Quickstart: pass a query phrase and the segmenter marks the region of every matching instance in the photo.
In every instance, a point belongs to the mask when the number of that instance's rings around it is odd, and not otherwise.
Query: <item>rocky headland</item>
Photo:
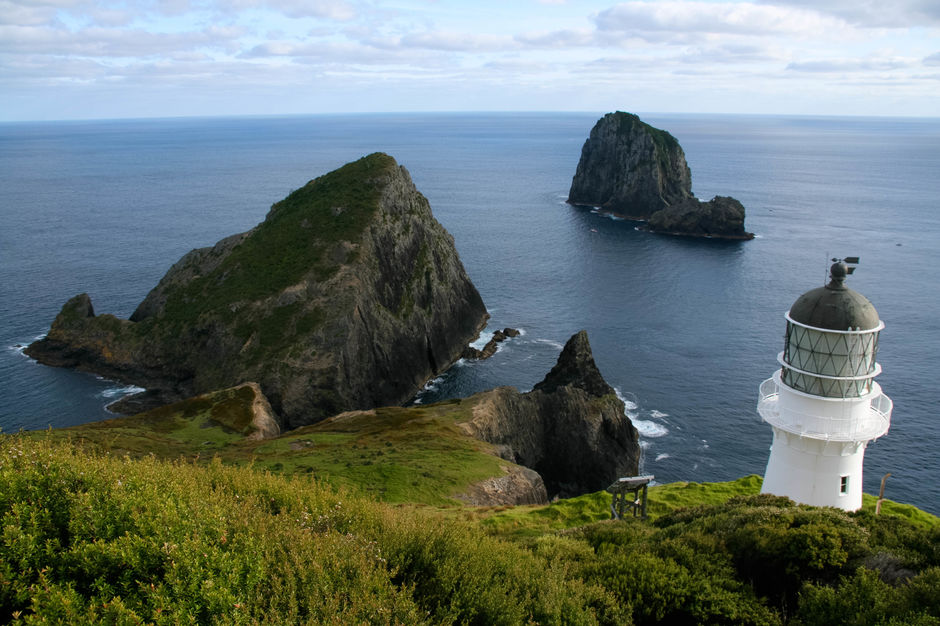
[[[596,368],[586,332],[582,331],[570,338],[552,370],[527,394],[506,386],[429,405],[391,406],[341,412],[315,423],[290,430],[282,429],[260,387],[253,382],[215,391],[132,415],[47,432],[49,436],[70,441],[102,453],[135,457],[183,458],[193,462],[217,459],[230,464],[250,464],[273,472],[301,475],[355,487],[384,499],[439,504],[456,500],[484,506],[546,503],[555,496],[573,496],[599,491],[620,477],[637,474],[640,455],[637,432],[624,410],[624,405]]]
[[[405,403],[428,379],[447,369],[476,337],[488,318],[485,306],[462,266],[451,236],[434,218],[426,198],[415,188],[407,171],[386,154],[375,153],[315,179],[273,205],[264,221],[250,231],[225,238],[212,247],[194,250],[177,261],[127,321],[110,315],[96,315],[89,297],[84,293],[67,301],[46,337],[28,346],[26,354],[45,364],[72,367],[144,387],[166,402],[255,380],[286,428],[312,423],[339,412]]]
[[[640,456],[638,433],[624,410],[624,404],[605,380],[595,364],[586,331],[581,331],[569,339],[552,370],[530,392],[522,393],[511,387],[502,387],[473,396],[467,400],[474,403],[471,420],[459,424],[469,435],[497,446],[497,452],[502,458],[535,471],[543,480],[548,497],[567,497],[603,489],[619,477],[637,475]]]
[[[754,234],[744,231],[744,207],[736,199],[718,196],[708,202],[699,201],[692,193],[691,173],[680,144],[669,132],[644,124],[637,115],[618,111],[606,115],[595,124],[583,146],[581,156],[569,191],[568,202],[573,205],[595,207],[599,210],[634,220],[647,221],[647,230],[664,234],[734,239],[751,239]]]

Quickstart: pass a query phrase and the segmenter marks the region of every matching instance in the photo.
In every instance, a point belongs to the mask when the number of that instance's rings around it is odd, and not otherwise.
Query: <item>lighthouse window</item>
[[[850,476],[846,475],[841,476],[840,490],[840,494],[847,494],[848,492],[849,477]]]

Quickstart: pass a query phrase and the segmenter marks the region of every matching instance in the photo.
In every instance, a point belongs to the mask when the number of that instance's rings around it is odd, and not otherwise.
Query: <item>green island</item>
[[[600,492],[540,505],[471,507],[456,497],[470,484],[498,472],[502,462],[487,443],[471,438],[456,426],[472,409],[472,399],[422,406],[347,413],[267,439],[251,439],[251,394],[243,389],[218,392],[138,415],[74,427],[0,435],[0,621],[17,623],[216,624],[940,624],[940,519],[912,506],[885,501],[878,516],[871,496],[857,513],[796,505],[786,498],[759,494],[759,475],[724,483],[675,483],[650,487],[648,519],[610,520],[610,494]]]

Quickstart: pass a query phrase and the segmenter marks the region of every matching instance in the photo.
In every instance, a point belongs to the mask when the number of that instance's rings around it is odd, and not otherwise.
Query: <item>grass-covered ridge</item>
[[[285,477],[251,467],[231,467],[217,460],[208,464],[90,454],[70,444],[20,435],[0,436],[0,621],[79,623],[175,623],[626,624],[678,623],[701,624],[937,624],[940,614],[940,524],[918,525],[901,516],[804,507],[775,496],[724,496],[736,490],[753,488],[751,478],[710,489],[708,485],[676,484],[684,505],[667,513],[668,501],[651,493],[651,501],[663,507],[655,521],[591,522],[511,540],[488,534],[477,523],[423,509],[383,505],[355,491],[337,490],[305,476]]]
[[[273,205],[265,220],[229,253],[225,259],[212,271],[171,292],[168,296],[164,314],[167,319],[193,319],[204,311],[225,311],[228,306],[236,302],[260,300],[296,283],[309,274],[317,280],[326,280],[344,263],[353,259],[338,259],[335,253],[338,242],[357,242],[377,208],[381,192],[380,182],[386,180],[396,166],[395,160],[385,153],[373,153],[313,180]]]
[[[453,400],[432,405],[406,408],[386,407],[368,411],[348,413],[282,434],[273,440],[251,441],[244,436],[250,433],[250,406],[254,395],[246,389],[215,392],[132,416],[41,432],[24,433],[28,437],[66,441],[94,452],[141,457],[152,455],[169,460],[181,458],[207,463],[215,456],[227,464],[248,465],[286,475],[311,477],[329,484],[354,488],[387,502],[455,506],[457,497],[475,482],[502,475],[507,462],[495,456],[490,445],[471,438],[455,425],[471,416],[473,400]]]

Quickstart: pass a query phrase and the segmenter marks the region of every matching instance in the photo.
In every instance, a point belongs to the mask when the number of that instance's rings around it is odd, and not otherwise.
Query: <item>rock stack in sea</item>
[[[707,203],[696,199],[691,190],[691,173],[680,145],[670,133],[643,123],[637,115],[623,112],[608,113],[596,123],[585,143],[569,192],[568,202],[574,205],[595,207],[600,210],[631,219],[647,221],[648,230],[667,234],[750,240],[754,235],[744,230],[744,207],[734,198],[717,196]]]
[[[67,302],[45,338],[30,345],[26,353],[45,364],[78,368],[155,391],[161,401],[170,401],[251,381],[256,381],[287,429],[307,424],[342,411],[400,404],[413,396],[428,379],[444,371],[478,335],[488,316],[481,298],[465,272],[450,234],[433,218],[427,199],[417,191],[407,171],[386,154],[375,153],[317,178],[273,205],[265,220],[250,231],[225,238],[212,247],[194,250],[176,262],[128,320],[95,314],[89,297],[83,293]]]
[[[511,387],[502,387],[473,396],[468,400],[475,403],[472,420],[460,424],[468,434],[497,446],[498,453],[507,460],[534,470],[542,478],[549,497],[569,497],[603,489],[619,477],[635,475],[638,471],[640,452],[638,433],[624,410],[624,404],[600,373],[595,363],[586,331],[580,331],[568,340],[554,368],[530,392],[522,393]]]

